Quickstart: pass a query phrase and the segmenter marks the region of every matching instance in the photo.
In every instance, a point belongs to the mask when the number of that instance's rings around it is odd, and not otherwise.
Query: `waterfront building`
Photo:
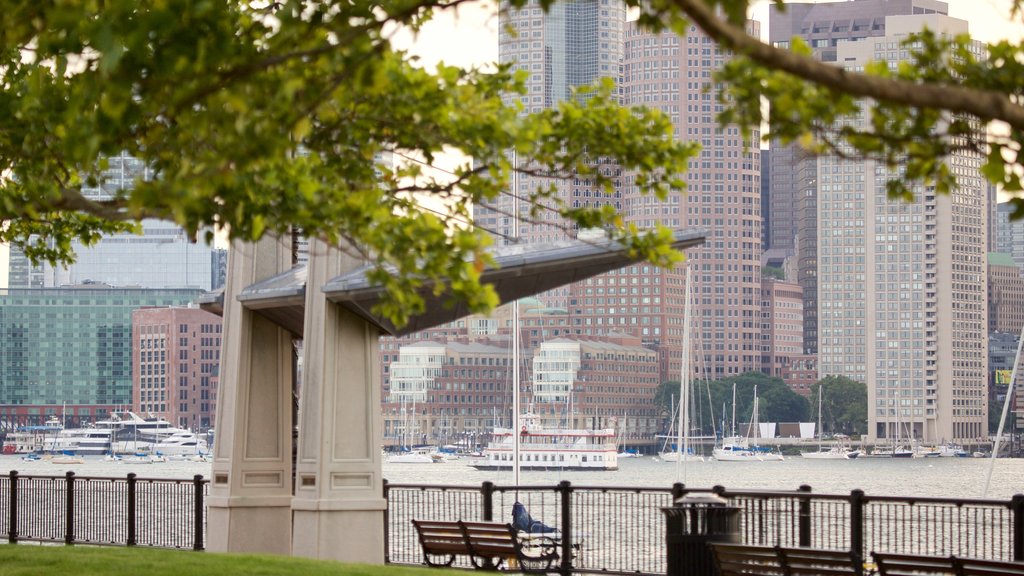
[[[792,250],[798,257],[799,274],[797,280],[803,289],[804,305],[804,352],[810,354],[818,353],[818,243],[819,231],[817,223],[818,208],[819,158],[795,144],[786,145],[774,140],[771,145],[769,200],[770,214],[769,249]],[[891,16],[921,14],[944,14],[948,12],[946,3],[933,0],[855,0],[840,2],[802,3],[787,2],[784,9],[772,4],[769,14],[769,42],[776,47],[788,48],[793,38],[798,37],[808,44],[816,57],[825,62],[839,62],[839,48],[852,42],[865,42],[887,35],[887,18]]]
[[[140,308],[133,311],[131,316],[132,338],[132,407],[139,414],[162,417],[178,427],[203,432],[213,427],[220,358],[222,318],[195,307],[170,306]]]
[[[816,262],[819,376],[840,375],[867,383],[870,441],[912,437],[931,443],[949,439],[968,444],[987,433],[986,291],[987,189],[979,171],[982,156],[968,151],[955,152],[948,160],[960,183],[950,194],[936,194],[932,187],[915,186],[913,202],[889,200],[885,182],[900,177],[900,168],[854,157],[852,149],[845,154],[818,156],[807,184],[816,200],[817,239]],[[894,67],[909,56],[900,43],[925,26],[940,34],[967,34],[967,22],[944,15],[943,3],[923,3],[932,9],[916,15],[890,15],[863,23],[855,17],[840,18],[841,11],[822,13],[824,4],[813,5],[818,15],[806,24],[810,40],[834,52],[834,59],[849,70],[861,70],[868,62],[884,60]],[[841,25],[868,28],[883,32],[831,45],[824,31]],[[871,5],[868,0],[858,0],[841,6]],[[975,42],[971,48],[980,54],[984,47]],[[866,122],[866,114],[849,122]]]
[[[995,251],[1001,253],[1010,255],[1019,268],[1024,270],[1024,219],[1011,220],[1011,216],[1014,209],[1012,204],[1008,202],[998,203],[995,212],[996,219],[993,228],[996,234]]]
[[[201,292],[193,289],[132,289],[107,287],[94,284],[73,288],[35,289],[10,289],[0,292],[0,421],[17,424],[42,425],[49,416],[57,416],[70,427],[109,417],[111,411],[133,406],[132,379],[132,311],[145,306],[181,306],[194,301]]]
[[[427,444],[453,444],[476,447],[485,443],[495,426],[507,426],[511,416],[512,397],[511,348],[507,333],[468,340],[422,341],[401,345],[397,352],[384,354],[384,446]],[[659,424],[653,401],[659,381],[657,353],[642,346],[639,338],[620,333],[597,339],[560,337],[541,342],[532,351],[525,349],[521,359],[520,402],[524,410],[532,410],[546,427],[616,427],[625,438],[651,442]]]
[[[14,288],[49,288],[90,283],[99,283],[114,286],[149,288],[193,288],[208,291],[222,287],[226,268],[226,251],[206,244],[203,238],[189,238],[184,229],[170,222],[148,219],[141,222],[141,234],[126,234],[103,235],[96,244],[86,247],[77,241],[71,242],[77,261],[65,266],[52,266],[47,263],[32,264],[18,248],[12,248],[9,261],[8,286]],[[118,190],[133,188],[136,181],[153,179],[153,171],[140,160],[124,152],[107,159],[108,164],[95,186],[82,186],[82,195],[93,200],[110,199]]]
[[[1020,267],[1009,254],[1002,253],[989,253],[987,261],[988,289],[988,332],[1006,332],[1014,334],[1019,334],[1024,323],[1024,279],[1021,275]]]
[[[988,341],[989,383],[988,395],[990,403],[995,403],[994,408],[1001,413],[1005,395],[1012,380],[1012,374],[1017,351],[1019,332],[994,332],[989,334]],[[1016,391],[1007,426],[1011,426],[1015,422],[1017,431],[1024,428],[1024,402],[1021,398],[1024,393],[1024,384],[1022,384],[1022,376],[1019,372],[1017,379]]]
[[[625,219],[641,228],[662,224],[671,228],[699,228],[708,231],[705,245],[686,251],[693,282],[693,377],[714,380],[761,369],[760,276],[762,246],[760,150],[747,144],[760,141],[759,130],[743,134],[737,126],[718,126],[715,115],[722,110],[719,91],[711,80],[731,55],[695,26],[689,26],[684,37],[671,32],[652,32],[631,21],[627,26],[622,86],[625,103],[657,108],[673,120],[673,138],[701,143],[701,154],[690,160],[683,176],[687,187],[663,203],[643,194],[628,173],[625,179]],[[669,378],[679,373],[684,322],[685,269],[682,265],[673,271],[650,271],[628,279],[630,300],[623,299],[623,285],[619,282],[618,298],[596,307],[595,322],[603,315],[617,321],[615,329],[648,321],[659,330],[650,332],[664,344]],[[645,282],[661,289],[648,320],[643,307],[635,308],[638,284],[641,297]],[[747,33],[759,35],[759,23],[748,20]]]
[[[798,357],[802,357],[803,333],[803,304],[801,287],[797,283],[764,276],[761,280],[761,336],[760,343],[762,372],[782,379],[799,394],[808,395],[810,390],[802,386],[803,379],[793,382],[786,380],[787,376],[794,374],[789,368]]]

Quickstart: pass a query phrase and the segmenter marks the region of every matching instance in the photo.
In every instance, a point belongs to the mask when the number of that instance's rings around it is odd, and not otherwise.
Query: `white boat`
[[[713,458],[718,461],[731,462],[744,461],[749,462],[780,461],[785,459],[780,452],[756,445],[750,445],[749,437],[731,436],[733,437],[723,438],[722,445],[713,449],[712,454]],[[747,431],[758,429],[758,399],[755,385],[750,426]],[[733,403],[735,407],[735,385],[734,388],[734,399]],[[735,414],[732,419],[735,423]]]
[[[7,455],[14,454],[28,454],[42,452],[44,448],[44,441],[47,436],[52,436],[59,432],[63,427],[60,421],[55,417],[51,417],[42,425],[23,426],[12,432],[8,432],[4,438],[3,444],[0,448],[0,453]]]
[[[447,458],[444,455],[432,450],[422,449],[415,449],[413,450],[390,454],[386,457],[386,462],[390,464],[415,464],[426,463],[426,464],[447,462]]]
[[[165,456],[183,456],[188,457],[205,455],[209,453],[209,449],[206,440],[189,431],[179,429],[178,431],[154,444],[151,449],[152,453]]]
[[[71,428],[59,430],[55,435],[44,438],[43,451],[52,454],[72,454],[81,456],[90,455],[100,456],[110,453],[112,432],[108,430],[93,428]]]
[[[617,462],[618,454],[614,429],[568,429],[543,427],[539,416],[528,411],[519,418],[521,428],[518,432],[520,469],[533,470],[588,470],[609,471],[618,469]],[[516,437],[511,428],[494,428],[493,439],[483,451],[484,459],[471,465],[478,470],[498,470],[511,469],[513,464],[512,456]]]
[[[853,458],[859,455],[859,451],[852,450],[849,444],[849,437],[844,435],[836,435],[831,443],[826,446],[823,441],[822,408],[822,402],[824,389],[824,385],[819,385],[818,392],[818,434],[819,446],[817,451],[813,452],[801,452],[801,457],[806,459],[825,460],[847,460]]]
[[[114,454],[159,453],[168,455],[187,454],[204,454],[210,452],[206,440],[188,430],[176,427],[163,418],[145,418],[131,411],[112,412],[111,419],[96,421],[96,428],[112,431],[111,449]]]
[[[964,449],[961,445],[955,443],[949,442],[938,447],[940,457],[964,457],[962,458],[970,457],[971,454]]]
[[[85,462],[83,458],[78,455],[56,455],[48,460],[53,464],[62,464],[66,465],[73,464],[82,464]]]

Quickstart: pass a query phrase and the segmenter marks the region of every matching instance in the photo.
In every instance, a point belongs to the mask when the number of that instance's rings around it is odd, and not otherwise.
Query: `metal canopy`
[[[605,239],[593,241],[576,240],[549,244],[530,244],[495,247],[491,252],[497,266],[482,273],[482,281],[493,285],[503,303],[536,294],[614,270],[635,262],[621,244]],[[371,267],[365,266],[330,280],[322,289],[327,298],[364,319],[386,333],[397,336],[408,334],[453,321],[470,313],[463,304],[452,305],[446,302],[448,295],[435,296],[430,285],[420,291],[426,302],[426,313],[411,318],[406,326],[398,328],[387,319],[372,313],[373,306],[384,297],[383,288],[367,281],[366,273]],[[300,337],[303,333],[306,280],[306,267],[302,264],[286,272],[249,286],[239,294],[238,299],[245,307],[267,318]],[[674,233],[673,249],[682,250],[702,244],[705,238],[704,230],[685,230]],[[202,303],[203,308],[216,313],[222,306],[223,295],[207,297]]]
[[[482,281],[493,285],[503,303],[536,294],[620,268],[636,261],[629,256],[621,244],[607,240],[591,242],[577,240],[550,244],[535,244],[504,246],[494,249],[492,253],[497,266],[482,273]],[[391,335],[401,336],[453,321],[469,314],[464,304],[451,305],[446,294],[434,296],[430,286],[420,291],[426,302],[425,313],[411,318],[406,326],[398,328],[387,319],[374,314],[371,309],[383,297],[383,289],[366,281],[365,267],[332,279],[322,289],[329,300],[343,306]],[[704,241],[704,230],[675,232],[673,247],[680,250],[699,245]]]

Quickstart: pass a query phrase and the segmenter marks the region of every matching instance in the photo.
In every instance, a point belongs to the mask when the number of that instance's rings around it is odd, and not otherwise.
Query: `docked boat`
[[[939,455],[941,457],[959,457],[964,458],[969,457],[972,455],[960,445],[955,443],[949,442],[938,447]]]
[[[43,452],[53,454],[73,454],[77,456],[102,456],[111,452],[112,430],[88,427],[86,428],[76,428],[62,429],[54,435],[44,438]]]
[[[735,436],[723,439],[722,445],[713,449],[712,454],[713,458],[718,461],[734,462],[739,461],[781,461],[785,459],[782,454],[767,447],[754,445],[750,445],[748,438]]]
[[[858,450],[853,450],[850,444],[849,437],[841,434],[836,434],[828,445],[824,443],[822,413],[823,385],[818,388],[818,423],[817,421],[819,446],[817,451],[811,452],[801,452],[801,457],[806,459],[823,460],[845,460],[856,458],[860,454]]]
[[[539,415],[528,412],[520,417],[519,444],[519,464],[521,469],[532,470],[585,470],[610,471],[618,469],[617,462],[618,454],[614,429],[568,429],[543,427]],[[493,439],[483,451],[484,459],[471,465],[478,470],[503,470],[512,468],[514,445],[516,436],[511,428],[494,428]]]
[[[45,438],[57,434],[63,427],[60,421],[55,417],[51,417],[42,425],[21,426],[16,430],[6,434],[0,453],[8,455],[15,454],[27,454],[43,452]]]
[[[430,449],[414,449],[387,455],[386,460],[387,464],[426,464],[447,462],[447,458],[442,454]]]
[[[712,456],[715,460],[729,462],[745,461],[749,462],[778,461],[784,460],[783,454],[767,447],[749,444],[749,432],[758,430],[758,408],[757,389],[755,385],[750,425],[748,427],[748,436],[744,437],[736,435],[722,439],[722,444],[713,449]],[[735,384],[733,390],[733,403],[734,409],[733,420],[735,424]]]
[[[96,428],[111,431],[113,435],[111,441],[111,451],[116,454],[159,453],[166,455],[186,455],[205,454],[209,452],[207,441],[191,431],[173,426],[170,422],[162,418],[145,418],[131,411],[120,411],[112,414],[110,419],[96,422]]]

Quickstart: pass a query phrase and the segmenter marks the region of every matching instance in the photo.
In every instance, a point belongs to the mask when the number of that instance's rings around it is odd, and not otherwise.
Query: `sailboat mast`
[[[691,316],[691,269],[688,264],[686,275],[686,283],[684,295],[684,323],[681,364],[680,393],[680,423],[677,433],[678,437],[677,480],[685,483],[685,467],[683,463],[689,452],[689,371]]]
[[[513,440],[512,456],[513,460],[513,482],[516,487],[520,485],[520,427],[519,423],[520,407],[520,385],[519,362],[520,356],[519,341],[520,337],[519,320],[519,303],[516,299],[512,304],[512,314],[511,329],[513,366],[512,371],[512,414],[511,429]],[[517,152],[513,148],[512,155],[512,182],[513,188],[512,233],[513,241],[519,243],[519,222]]]
[[[1018,340],[1018,346],[1014,360],[1010,381],[1008,385],[997,433],[993,443],[990,465],[986,479],[985,487],[982,498],[986,498],[990,487],[995,460],[998,456],[999,444],[1003,433],[1004,425],[1006,421],[1010,402],[1015,390],[1022,348],[1024,348],[1024,327],[1023,325]]]
[[[731,436],[736,437],[736,385],[734,381],[732,392],[732,426],[731,424],[732,432]]]

